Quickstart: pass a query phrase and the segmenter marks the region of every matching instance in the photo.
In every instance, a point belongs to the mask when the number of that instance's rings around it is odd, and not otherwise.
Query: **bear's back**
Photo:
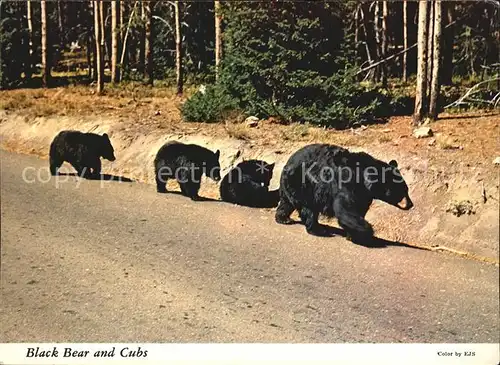
[[[59,143],[63,143],[69,146],[75,147],[80,145],[84,145],[88,147],[97,146],[101,142],[102,136],[92,133],[84,133],[79,131],[73,130],[66,130],[60,132],[55,138]]]
[[[205,161],[213,155],[213,152],[201,146],[194,144],[186,144],[176,141],[169,141],[164,144],[159,150],[157,154],[156,160],[176,161],[180,156],[192,162],[196,162],[200,163]]]

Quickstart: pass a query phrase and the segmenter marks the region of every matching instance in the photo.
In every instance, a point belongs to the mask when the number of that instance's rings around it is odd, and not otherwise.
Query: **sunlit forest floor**
[[[262,121],[255,127],[249,127],[244,122],[245,115],[234,115],[224,123],[199,123],[183,122],[179,107],[196,88],[188,86],[183,97],[176,96],[174,87],[162,86],[149,87],[137,82],[129,82],[118,86],[106,85],[105,94],[99,97],[95,95],[94,87],[86,85],[73,85],[42,89],[37,88],[0,91],[0,109],[23,116],[27,123],[41,117],[92,117],[102,119],[117,119],[128,128],[135,129],[145,134],[154,129],[161,129],[168,133],[198,134],[210,136],[229,137],[245,140],[257,145],[278,149],[286,142],[325,142],[360,148],[371,145],[384,145],[388,148],[403,149],[408,153],[425,151],[437,162],[448,163],[453,160],[475,164],[491,164],[493,159],[500,154],[498,142],[500,118],[500,111],[484,111],[478,110],[465,112],[441,113],[438,121],[429,125],[434,133],[432,138],[417,139],[412,136],[413,129],[410,116],[392,117],[385,123],[341,131],[325,129],[308,124],[293,124],[284,125],[272,118]]]

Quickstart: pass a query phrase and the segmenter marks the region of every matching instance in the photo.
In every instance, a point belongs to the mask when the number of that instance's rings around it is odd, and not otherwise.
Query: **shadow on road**
[[[86,177],[87,180],[106,181],[125,182],[130,183],[135,181],[133,180],[123,176],[114,175],[106,174],[102,174],[98,177]],[[59,172],[58,175],[61,176],[69,176],[78,177],[80,176],[76,173],[65,173]]]
[[[198,202],[217,202],[221,203],[223,201],[216,199],[200,196],[197,197],[199,198],[195,201]],[[176,191],[168,190],[169,191],[162,193],[158,193],[164,195],[172,194],[184,197],[184,198],[191,199],[183,195],[180,191]]]
[[[350,240],[349,241],[357,245],[369,248],[385,248],[389,246],[401,247],[405,247],[413,249],[424,250],[426,249],[414,246],[401,242],[396,241],[392,241],[377,237],[374,237],[370,240],[365,240],[362,242],[354,242]],[[342,229],[323,224],[319,224],[321,228],[322,233],[315,236],[324,237],[330,237],[339,236],[343,237],[347,239],[346,232]],[[301,222],[293,220],[290,224],[301,224]]]

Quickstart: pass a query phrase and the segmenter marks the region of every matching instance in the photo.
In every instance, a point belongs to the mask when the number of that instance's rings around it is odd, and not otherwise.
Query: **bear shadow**
[[[194,202],[217,202],[221,203],[223,201],[216,199],[200,196],[198,196],[198,199]],[[172,194],[180,196],[185,198],[191,201],[192,200],[188,197],[184,195],[179,191],[175,191],[169,190],[168,191],[163,193],[158,193],[162,195],[167,195]]]
[[[404,247],[413,249],[424,250],[423,248],[413,246],[403,242],[393,241],[382,238],[377,237],[373,237],[362,241],[356,240],[357,241],[349,240],[353,244],[369,248],[386,248],[390,246],[399,247]],[[346,233],[343,229],[319,223],[320,230],[321,232],[313,235],[319,237],[330,237],[339,236],[343,237],[347,239]],[[301,222],[299,221],[294,220],[288,224],[301,224]]]
[[[90,180],[101,181],[101,180],[105,181],[109,181],[124,182],[131,183],[135,181],[131,179],[123,176],[107,174],[102,174],[98,177],[94,176],[84,177],[85,179]],[[58,175],[61,176],[66,176],[81,177],[76,172],[74,173],[65,173],[59,172]]]

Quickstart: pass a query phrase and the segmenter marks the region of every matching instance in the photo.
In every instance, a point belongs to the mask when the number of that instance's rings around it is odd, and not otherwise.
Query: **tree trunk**
[[[125,69],[125,57],[127,53],[128,38],[129,36],[132,21],[135,15],[136,9],[137,9],[138,1],[136,1],[130,13],[128,23],[124,34],[122,48],[122,56],[121,54],[120,64],[122,72],[122,74]]]
[[[357,67],[359,64],[359,26],[360,28],[359,21],[359,17],[360,7],[358,4],[355,9],[355,35],[355,66]]]
[[[126,1],[124,0],[120,2],[120,14],[119,18],[120,18],[119,22],[120,32],[120,39],[123,41],[125,34],[125,26],[126,6]]]
[[[93,67],[92,58],[92,48],[93,50],[92,42],[92,38],[89,33],[89,35],[87,37],[86,54],[87,58],[88,72],[88,76],[89,80],[92,80],[93,75],[92,71]]]
[[[376,3],[375,1],[374,20],[374,24],[373,29],[374,27],[375,41],[375,49],[376,61],[378,61],[382,58],[381,55],[381,50],[380,45],[381,47],[380,32],[379,22],[380,16],[380,6],[378,0]],[[374,81],[377,82],[380,80],[381,69],[382,68],[378,67],[375,69],[374,76]]]
[[[103,50],[104,52],[103,36],[102,32],[103,28],[101,23],[102,19],[101,15],[102,13],[102,5],[103,3],[99,0],[94,0],[94,28],[95,32],[96,54],[96,62],[97,68],[96,72],[97,78],[97,93],[98,95],[102,94],[104,87],[104,59]]]
[[[453,61],[454,31],[454,27],[446,27],[443,34],[443,62],[441,76],[441,83],[444,85],[452,85],[453,67]],[[454,9],[455,5],[453,2],[449,2],[442,5],[444,5],[447,11],[446,17],[447,21],[447,25],[451,24],[454,20]]]
[[[367,7],[366,4],[361,4],[360,7],[361,19],[363,26],[363,33],[365,40],[365,45],[367,57],[369,64],[373,63],[374,56],[372,56],[374,47],[376,46],[373,44],[373,39],[369,34],[369,22],[365,14],[365,10],[364,7]]]
[[[27,0],[27,19],[29,43],[28,58],[28,63],[26,67],[26,76],[27,80],[32,78],[33,64],[33,33],[32,10],[32,4],[31,0]]]
[[[153,85],[154,80],[153,75],[153,42],[152,25],[153,15],[152,10],[155,3],[149,2],[145,2],[145,21],[146,19],[145,28],[145,63],[146,61],[145,70],[145,76],[149,85]]]
[[[216,81],[219,76],[219,68],[222,57],[222,34],[221,25],[222,21],[220,5],[220,1],[214,1],[215,19],[215,53]]]
[[[59,37],[61,49],[64,47],[65,43],[65,38],[63,32],[64,32],[63,21],[63,11],[62,7],[61,0],[58,0],[57,3],[58,24],[59,33]]]
[[[111,65],[111,83],[118,83],[120,80],[120,68],[118,64],[118,61],[120,49],[120,30],[119,26],[120,10],[120,0],[113,0],[111,4],[111,30],[112,34]]]
[[[383,0],[382,25],[382,35],[381,33],[382,38],[381,53],[382,57],[380,58],[384,59],[387,57],[388,43],[388,30],[387,26],[388,8],[388,2]],[[385,89],[387,86],[387,82],[388,74],[387,76],[388,71],[385,63],[381,65],[381,73],[382,85]]]
[[[408,5],[407,0],[406,0],[404,1],[403,2],[403,49],[407,49],[408,47]],[[406,51],[403,55],[402,64],[403,77],[403,81],[406,82],[408,81],[408,69],[407,60],[408,56]]]
[[[417,67],[417,79],[415,103],[414,118],[413,122],[416,126],[422,121],[425,114],[428,103],[427,102],[427,34],[428,36],[427,27],[427,15],[428,1],[419,1],[418,20],[418,44]]]
[[[146,19],[146,4],[145,0],[141,1],[140,13],[141,23],[140,27],[139,52],[139,59],[138,72],[145,77],[145,65],[146,43],[146,31],[145,29],[147,20]]]
[[[432,79],[433,59],[433,48],[434,50],[433,44],[434,36],[433,38],[434,28],[434,0],[430,0],[428,7],[428,19],[427,52],[427,84],[429,88],[432,83]],[[428,88],[427,90],[430,96],[430,89]]]
[[[109,52],[107,52],[107,49],[105,39],[106,32],[105,31],[105,21],[106,17],[105,16],[106,11],[105,13],[106,2],[101,0],[99,6],[100,25],[101,27],[101,41],[102,51],[101,49],[103,60],[103,74],[106,62],[106,55],[108,56],[107,58],[109,61]]]
[[[175,19],[176,41],[176,75],[177,91],[177,95],[183,95],[183,78],[182,55],[182,44],[180,15],[179,0],[175,0],[174,4],[175,12]]]
[[[41,0],[41,41],[42,63],[42,83],[45,88],[49,85],[51,76],[50,71],[49,59],[48,54],[48,44],[47,21],[47,5],[45,0]]]
[[[429,26],[434,28],[433,33],[433,59],[431,91],[430,96],[430,101],[429,114],[432,120],[436,120],[438,115],[438,107],[437,102],[439,97],[440,91],[440,68],[441,46],[441,34],[442,28],[441,24],[442,14],[442,5],[441,0],[436,0],[434,4],[434,24],[430,24]]]

